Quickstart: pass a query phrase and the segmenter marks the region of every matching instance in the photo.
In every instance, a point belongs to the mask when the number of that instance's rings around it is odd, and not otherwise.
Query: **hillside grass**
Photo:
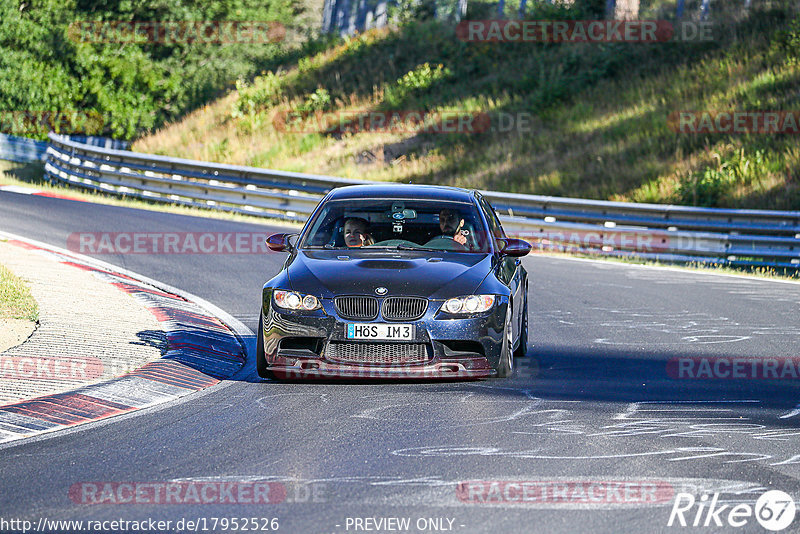
[[[133,150],[195,159],[363,179],[452,185],[514,192],[615,200],[743,208],[800,209],[800,146],[795,135],[677,134],[668,127],[668,115],[679,110],[800,110],[800,19],[789,1],[759,2],[749,11],[713,11],[714,41],[704,42],[579,44],[541,43],[468,43],[457,40],[453,25],[435,21],[413,22],[395,28],[369,31],[349,39],[309,42],[295,59],[252,79],[241,78],[231,93],[136,141]],[[364,132],[345,135],[314,130],[314,112],[420,110],[431,112],[487,112],[495,127],[500,114],[531,113],[531,128],[468,134]],[[590,18],[585,9],[533,2],[527,18],[556,20]],[[287,133],[279,120],[290,111],[308,116],[309,133]],[[673,15],[669,3],[650,2],[642,18],[668,18]],[[470,18],[488,18],[490,6],[470,3]]]

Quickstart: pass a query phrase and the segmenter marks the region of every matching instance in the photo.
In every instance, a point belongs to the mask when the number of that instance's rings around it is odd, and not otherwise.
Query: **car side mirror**
[[[530,243],[520,239],[510,238],[506,238],[501,241],[503,243],[500,253],[507,256],[518,257],[526,256],[530,252],[532,247]]]
[[[270,235],[266,240],[266,244],[271,251],[278,252],[291,252],[294,248],[290,238],[295,236],[298,234],[292,234],[280,233]]]

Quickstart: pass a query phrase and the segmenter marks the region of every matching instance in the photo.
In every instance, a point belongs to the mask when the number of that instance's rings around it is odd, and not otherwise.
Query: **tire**
[[[257,336],[256,366],[258,375],[262,378],[270,379],[274,379],[274,373],[268,369],[264,353],[263,326],[263,314],[260,313],[259,323],[258,327]]]
[[[509,305],[503,337],[503,341],[500,356],[500,360],[496,369],[498,378],[505,378],[509,377],[513,374],[514,370],[513,337],[513,318],[511,305]]]
[[[522,327],[520,333],[520,340],[519,345],[514,352],[514,356],[518,358],[526,356],[528,345],[528,310],[527,287],[526,283],[526,293],[523,314]]]

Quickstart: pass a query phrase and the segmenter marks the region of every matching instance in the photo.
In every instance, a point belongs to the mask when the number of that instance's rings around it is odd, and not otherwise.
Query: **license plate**
[[[406,324],[357,323],[348,323],[346,326],[346,335],[347,339],[377,340],[414,340],[414,325]]]

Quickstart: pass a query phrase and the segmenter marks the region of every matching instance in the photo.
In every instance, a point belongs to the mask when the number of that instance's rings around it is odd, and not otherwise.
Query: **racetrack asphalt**
[[[734,359],[779,359],[786,370],[800,358],[800,285],[667,269],[530,255],[523,260],[530,276],[529,299],[530,348],[512,379],[471,382],[394,384],[278,383],[257,379],[252,359],[237,379],[171,404],[6,447],[0,452],[1,518],[65,520],[173,520],[200,520],[222,532],[221,518],[278,518],[281,532],[365,532],[365,518],[410,518],[409,532],[433,532],[426,520],[440,518],[455,532],[614,532],[731,531],[732,527],[703,526],[667,527],[676,493],[718,496],[724,522],[733,503],[753,504],[767,488],[800,497],[800,386],[789,374],[782,380],[714,378],[690,379],[677,374],[681,361],[697,373],[701,361],[716,375],[732,372]],[[62,247],[74,232],[272,232],[279,228],[0,192],[0,229]],[[161,254],[95,255],[102,260],[196,294],[235,316],[251,329],[256,329],[261,285],[281,268],[285,254]],[[194,504],[182,494],[182,505],[151,502],[87,504],[93,487],[128,482],[173,483],[277,481],[286,489],[282,502],[269,504],[225,503]],[[535,482],[530,498],[521,502],[515,481]],[[738,532],[764,532],[752,516]],[[477,481],[506,494],[479,493]],[[473,481],[472,493],[459,492],[459,482]],[[684,514],[690,525],[695,518],[696,506]],[[797,531],[800,517],[786,531]],[[491,503],[472,502],[484,495]]]

